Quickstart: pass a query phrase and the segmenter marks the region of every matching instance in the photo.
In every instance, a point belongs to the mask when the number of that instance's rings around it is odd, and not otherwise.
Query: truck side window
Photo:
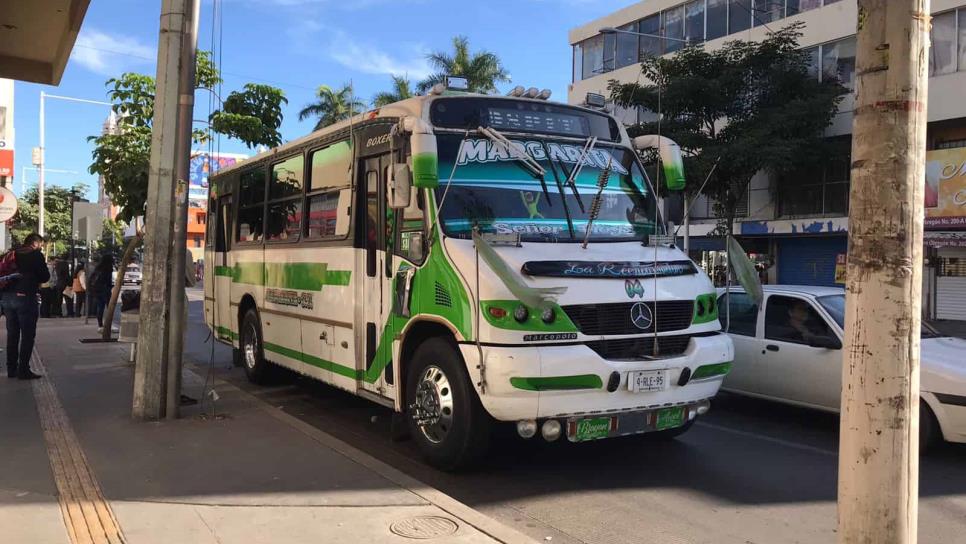
[[[756,333],[756,328],[758,312],[758,307],[747,293],[732,292],[719,297],[719,319],[726,328],[726,332],[741,335],[754,337]]]
[[[769,297],[766,304],[765,327],[765,338],[779,341],[802,344],[808,344],[810,338],[825,336],[826,337],[835,337],[825,320],[819,315],[808,301],[799,298],[773,295]]]

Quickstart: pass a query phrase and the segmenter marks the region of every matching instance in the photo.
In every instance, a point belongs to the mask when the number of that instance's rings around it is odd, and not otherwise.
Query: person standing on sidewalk
[[[40,248],[44,240],[38,233],[32,233],[25,238],[23,245],[15,250],[15,260],[20,277],[7,289],[3,292],[2,299],[3,312],[6,317],[7,341],[7,375],[11,378],[15,377],[25,380],[40,378],[41,376],[32,372],[29,366],[35,340],[39,309],[37,298],[40,285],[50,280],[50,273]]]
[[[74,295],[74,314],[78,317],[84,316],[86,293],[86,263],[79,262],[73,278],[71,287]]]
[[[101,331],[104,325],[104,313],[109,301],[113,287],[112,273],[113,273],[114,260],[112,254],[104,254],[92,273],[88,285],[88,289],[93,299],[93,306],[98,322],[98,332]],[[113,316],[109,316],[107,320],[110,327]]]

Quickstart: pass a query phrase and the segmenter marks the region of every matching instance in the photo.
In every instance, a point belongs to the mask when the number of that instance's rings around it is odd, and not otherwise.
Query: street
[[[471,473],[445,474],[423,464],[412,443],[390,441],[390,410],[312,380],[287,374],[270,387],[249,384],[242,370],[231,368],[231,350],[220,344],[212,345],[203,318],[201,289],[189,290],[189,322],[185,359],[201,367],[210,365],[216,377],[229,382],[309,424],[331,434],[488,515],[541,541],[551,536],[554,543],[827,543],[835,540],[838,416],[721,393],[708,413],[685,436],[663,443],[642,436],[576,445],[561,441],[549,444],[535,438],[524,442],[508,427],[497,432],[487,465]],[[962,520],[966,518],[966,445],[945,445],[921,460],[919,540],[923,544],[961,542]]]

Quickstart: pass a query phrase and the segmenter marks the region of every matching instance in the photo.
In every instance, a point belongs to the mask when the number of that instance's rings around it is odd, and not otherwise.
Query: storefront
[[[966,147],[930,150],[926,155],[925,213],[925,234],[924,239],[927,250],[929,266],[924,269],[924,287],[926,315],[936,319],[966,320]]]

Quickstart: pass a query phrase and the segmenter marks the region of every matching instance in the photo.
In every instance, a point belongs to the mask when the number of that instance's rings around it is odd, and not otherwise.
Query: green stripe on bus
[[[349,285],[352,271],[342,270],[329,270],[327,263],[310,263],[306,262],[286,263],[270,263],[248,262],[246,263],[237,263],[232,267],[215,267],[215,276],[228,276],[232,278],[233,283],[238,283],[310,291],[321,291],[324,285],[345,286]]]
[[[712,377],[714,376],[725,375],[730,371],[732,364],[731,362],[724,362],[720,363],[700,366],[692,373],[691,380],[695,380]]]
[[[510,382],[513,387],[524,390],[533,391],[564,390],[591,389],[600,389],[603,385],[601,378],[595,374],[587,374],[583,375],[562,376],[546,377],[511,377]]]
[[[237,338],[237,334],[228,328],[222,327],[218,326],[220,327],[216,327],[216,331],[219,337],[228,339],[233,340]]]
[[[263,346],[265,350],[326,370],[331,371],[342,376],[357,380],[363,378],[363,371],[345,366],[289,348],[276,344],[264,342]],[[376,380],[367,380],[373,382]]]

